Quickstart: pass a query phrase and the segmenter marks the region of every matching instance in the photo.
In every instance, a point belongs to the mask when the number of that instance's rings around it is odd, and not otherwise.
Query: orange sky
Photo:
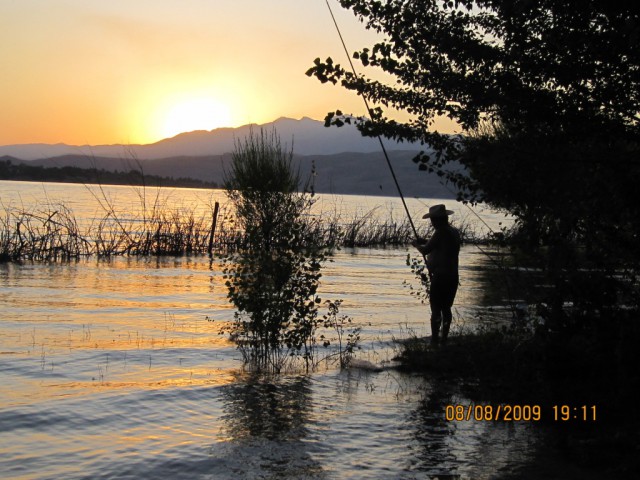
[[[18,0],[0,0],[2,23],[0,30],[0,145],[43,142],[76,144],[149,143],[186,131],[269,122],[281,116],[323,119],[326,112],[338,108],[350,113],[363,114],[362,99],[338,87],[324,85],[304,74],[315,58],[330,56],[341,63],[347,62],[324,0]],[[333,0],[332,5],[350,51],[372,44],[375,37]]]

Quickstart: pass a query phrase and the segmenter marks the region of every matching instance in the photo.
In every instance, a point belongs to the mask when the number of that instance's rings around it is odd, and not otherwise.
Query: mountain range
[[[298,120],[281,118],[273,122],[262,125],[247,125],[236,128],[221,128],[210,131],[197,131],[185,133],[147,145],[119,145],[77,146],[62,144],[32,144],[0,146],[0,158],[14,162],[46,167],[70,166],[118,171],[142,169],[144,173],[174,178],[189,177],[221,184],[236,141],[241,140],[252,130],[256,132],[263,129],[269,133],[274,128],[287,150],[291,148],[304,176],[315,170],[315,191],[324,193],[396,196],[397,191],[377,139],[365,138],[352,126],[325,128],[323,122],[306,118]],[[429,149],[415,145],[383,140],[404,195],[416,197],[447,198],[454,196],[451,189],[441,184],[437,175],[418,171],[416,164],[411,161],[418,151]]]

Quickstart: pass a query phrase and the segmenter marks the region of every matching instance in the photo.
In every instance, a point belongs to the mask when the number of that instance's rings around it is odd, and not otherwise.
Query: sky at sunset
[[[315,58],[331,56],[343,64],[346,60],[324,0],[0,0],[0,67],[0,145],[37,142],[78,144],[149,143],[186,131],[269,122],[281,117],[323,119],[327,111],[339,108],[358,114],[363,113],[362,100],[338,87],[324,85],[304,74]],[[372,43],[375,37],[362,26],[351,13],[333,2],[332,7],[351,51]]]
[[[324,85],[304,74],[316,58],[330,56],[340,63],[346,63],[346,58],[324,0],[0,0],[0,68],[0,145],[28,143],[63,143],[81,145],[151,143],[183,132],[270,122],[280,117],[323,119],[327,112],[340,108],[347,113],[364,114],[362,99],[338,86]],[[350,52],[372,44],[376,38],[352,14],[331,0],[331,4]]]

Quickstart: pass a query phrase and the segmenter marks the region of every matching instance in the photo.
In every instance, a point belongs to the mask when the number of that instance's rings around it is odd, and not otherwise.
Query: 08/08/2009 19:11
[[[574,406],[566,404],[551,406],[552,417],[546,416],[543,407],[539,405],[520,405],[502,404],[496,405],[470,404],[466,405],[458,404],[446,405],[445,412],[446,421],[535,421],[550,420],[563,422],[572,421],[597,421],[597,410],[595,405],[586,405]]]

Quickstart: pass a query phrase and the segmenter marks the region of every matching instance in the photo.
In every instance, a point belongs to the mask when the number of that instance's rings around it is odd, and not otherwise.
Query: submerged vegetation
[[[193,210],[173,210],[157,203],[148,208],[141,204],[140,212],[119,212],[103,197],[101,203],[103,210],[102,215],[89,224],[80,224],[73,212],[63,204],[58,204],[35,207],[30,210],[6,207],[0,219],[0,261],[21,261],[25,260],[44,261],[70,260],[90,256],[106,257],[128,255],[167,255],[204,254],[208,252],[210,239],[213,234],[216,246],[232,245],[237,242],[238,233],[225,224],[226,217],[223,213],[219,229],[212,230],[212,215],[198,214]]]
[[[238,223],[231,204],[213,205],[204,210],[188,207],[175,208],[162,199],[160,190],[149,188],[136,188],[139,204],[138,208],[124,210],[116,208],[100,185],[92,192],[100,208],[90,225],[79,220],[73,210],[63,203],[44,204],[29,209],[5,205],[0,213],[0,262],[31,260],[36,261],[63,261],[85,257],[188,255],[219,253],[243,248],[248,242],[246,234]],[[413,237],[408,220],[397,221],[391,214],[381,213],[378,208],[345,219],[337,214],[319,213],[308,226],[321,243],[338,247],[379,247],[408,245]],[[470,223],[461,224],[466,241],[483,243],[492,240],[475,233]],[[420,235],[430,235],[430,225],[423,223]]]
[[[322,318],[318,309],[323,300],[317,295],[322,266],[333,248],[333,234],[318,234],[322,229],[318,219],[309,215],[314,201],[310,179],[304,181],[293,166],[293,153],[282,146],[275,130],[270,135],[261,129],[260,134],[251,133],[245,140],[237,143],[225,184],[227,195],[233,205],[239,225],[244,233],[244,241],[241,247],[221,257],[229,298],[236,308],[230,332],[249,367],[258,370],[279,372],[290,364],[292,358],[303,358],[306,370],[313,369],[317,363],[318,331],[321,326],[332,327],[338,332],[340,363],[344,365],[353,348],[342,349],[343,320],[338,321],[339,301],[328,302],[329,313]],[[330,346],[330,339],[323,337],[323,346]]]

